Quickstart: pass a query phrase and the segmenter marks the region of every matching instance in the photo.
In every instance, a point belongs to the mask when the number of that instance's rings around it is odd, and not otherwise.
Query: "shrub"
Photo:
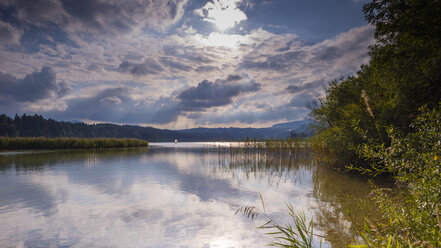
[[[367,144],[360,146],[359,153],[367,160],[374,161],[371,169],[361,168],[355,168],[365,173],[376,174],[387,172],[393,174],[398,182],[406,187],[399,200],[383,189],[378,189],[373,192],[374,197],[383,215],[382,220],[373,221],[381,224],[375,225],[367,224],[365,229],[361,233],[360,247],[441,247],[441,218],[440,213],[441,189],[441,114],[439,110],[427,110],[423,107],[419,116],[415,119],[410,127],[413,131],[406,135],[402,135],[393,129],[389,129],[389,134],[391,138],[391,146]],[[375,164],[382,163],[381,167]]]

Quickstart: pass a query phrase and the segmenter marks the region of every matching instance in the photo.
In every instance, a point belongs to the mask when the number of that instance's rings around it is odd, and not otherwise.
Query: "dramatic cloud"
[[[237,24],[247,19],[247,17],[244,12],[239,9],[238,6],[243,0],[216,0],[208,2],[203,8],[195,10],[195,13],[202,17],[204,21],[210,22],[215,24],[219,29],[223,30],[234,27]]]
[[[271,90],[293,95],[289,101],[291,106],[302,107],[323,95],[324,89],[328,82],[338,77],[351,75],[358,70],[360,65],[367,63],[369,58],[368,53],[368,46],[373,44],[373,28],[368,25],[362,27],[352,29],[345,33],[340,34],[333,39],[325,40],[313,45],[309,45],[296,42],[296,38],[292,39],[286,36],[285,40],[281,39],[276,43],[273,41],[266,41],[244,57],[238,66],[252,75],[258,75],[257,79],[261,82],[265,82],[264,79],[273,77],[273,73],[277,73],[279,82],[285,84],[282,91],[275,87]],[[273,47],[272,49],[264,43],[268,43]]]
[[[329,68],[329,66],[336,68],[340,67],[345,70],[352,71],[358,68],[361,64],[366,63],[368,58],[367,51],[368,46],[373,44],[373,28],[369,25],[358,28],[355,28],[346,33],[340,34],[335,38],[330,40],[326,40],[320,43],[310,46],[297,46],[288,50],[284,49],[279,49],[280,52],[265,55],[256,50],[239,65],[243,68],[250,70],[294,71],[293,70],[299,71],[316,66],[315,69]],[[256,53],[262,55],[257,57]]]
[[[294,96],[293,97],[290,102],[290,105],[296,107],[304,107],[308,105],[310,103],[316,100],[316,97],[313,95],[309,93],[306,93],[302,94],[298,94]]]
[[[261,126],[304,118],[309,110],[304,106],[324,94],[324,87],[335,78],[352,75],[369,60],[368,46],[373,44],[373,28],[363,21],[361,3],[343,2],[338,6],[325,2],[326,10],[316,7],[318,1],[275,1],[225,0],[196,1],[180,0],[33,0],[0,0],[0,105],[0,113],[36,113],[58,119],[154,125],[163,128],[175,128],[204,126]],[[337,21],[332,19],[345,12],[349,13]],[[311,26],[321,28],[314,34]]]
[[[192,87],[180,93],[177,97],[180,101],[180,106],[183,111],[198,111],[217,106],[223,106],[231,103],[233,97],[237,96],[242,93],[254,92],[259,90],[261,86],[259,83],[251,82],[245,84],[241,83],[234,83],[241,81],[242,77],[235,75],[229,75],[226,80],[217,80],[214,82],[210,82],[207,80],[200,82],[196,87]]]
[[[48,115],[58,118],[70,119],[93,120],[104,122],[109,121],[124,123],[149,123],[166,124],[174,121],[180,116],[185,116],[189,113],[194,112],[203,112],[208,109],[215,107],[224,106],[231,104],[234,98],[246,93],[255,92],[260,89],[260,84],[256,83],[237,75],[230,75],[226,79],[213,82],[205,80],[201,82],[195,87],[191,87],[174,96],[166,97],[160,97],[158,100],[150,101],[135,98],[138,89],[127,87],[121,87],[102,89],[92,96],[77,97],[66,101],[67,108],[61,111],[51,111]]]
[[[120,72],[133,74],[134,75],[142,75],[157,74],[165,70],[163,68],[159,63],[151,59],[147,59],[142,63],[134,63],[127,61],[122,62],[119,66],[117,70]]]
[[[0,6],[7,12],[11,13],[20,22],[41,27],[51,27],[55,26],[66,31],[75,32],[83,32],[85,31],[97,33],[117,34],[131,31],[137,28],[141,28],[145,27],[162,30],[175,23],[183,17],[186,0],[172,0],[168,1],[158,0],[137,0],[115,1],[89,0],[37,0],[33,1],[19,0],[17,1],[8,1]]]
[[[57,25],[64,25],[66,22],[67,16],[64,12],[61,1],[55,0],[37,0],[33,1],[21,0],[16,0],[12,1],[3,1],[0,3],[0,7],[2,11],[11,15],[18,21],[24,24],[29,24],[34,25],[38,27],[45,27]]]
[[[29,74],[22,79],[18,79],[8,74],[0,73],[0,96],[7,98],[9,98],[14,101],[25,102],[33,102],[44,99],[54,97],[63,97],[70,89],[66,83],[62,82],[57,83],[56,78],[56,73],[49,67],[43,67],[41,71]]]
[[[367,62],[367,48],[374,43],[373,35],[374,31],[373,27],[369,25],[352,29],[345,33],[340,34],[333,39],[326,40],[319,44],[313,47],[312,53],[313,57],[310,62],[317,63],[326,63],[333,64],[333,66],[343,66],[347,68],[359,68],[360,65]]]
[[[134,96],[136,89],[128,87],[118,87],[114,88],[109,88],[98,91],[97,93],[93,95],[73,98],[66,101],[67,107],[65,110],[59,111],[58,110],[49,112],[49,115],[58,118],[73,120],[77,119],[84,120],[91,120],[108,122],[131,123],[135,123],[150,122],[150,119],[153,113],[148,105],[141,100],[137,100]]]
[[[188,88],[177,95],[175,100],[170,100],[168,104],[163,105],[161,109],[156,114],[154,120],[162,124],[174,121],[180,115],[185,115],[191,112],[201,112],[214,107],[226,106],[232,103],[234,97],[238,97],[239,95],[257,91],[261,89],[261,84],[249,80],[238,75],[230,75],[224,80],[219,79],[213,82],[206,80],[201,81],[197,86]],[[189,115],[190,118],[196,116],[200,116],[198,115]]]
[[[11,25],[11,24],[3,22],[0,19],[0,43],[13,44],[19,44],[20,42],[20,38],[23,32],[24,31],[19,30]]]
[[[329,81],[321,77],[321,79],[310,81],[306,83],[297,83],[286,87],[285,92],[293,94],[295,94],[306,91],[309,92],[313,91],[319,87],[323,88],[323,89],[327,86],[328,82]]]

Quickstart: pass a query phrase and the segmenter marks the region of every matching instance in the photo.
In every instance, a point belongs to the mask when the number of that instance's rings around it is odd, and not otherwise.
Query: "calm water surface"
[[[88,151],[73,151],[0,152],[0,247],[263,247],[273,240],[257,227],[266,221],[260,216],[253,221],[235,214],[238,208],[245,205],[253,205],[262,209],[259,193],[263,196],[267,213],[280,223],[289,223],[286,203],[292,204],[295,209],[303,211],[308,218],[313,218],[319,234],[326,236],[325,247],[341,247],[352,239],[351,217],[347,214],[346,209],[353,208],[357,201],[366,197],[370,188],[367,180],[342,173],[316,163],[314,157],[307,150],[288,156],[255,154],[208,148],[206,143],[152,143],[149,149],[123,149]]]

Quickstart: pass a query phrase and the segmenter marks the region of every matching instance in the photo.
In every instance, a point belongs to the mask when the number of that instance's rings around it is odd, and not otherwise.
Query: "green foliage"
[[[373,169],[357,168],[363,172],[376,174],[380,172],[389,172],[394,174],[398,182],[406,186],[405,192],[401,194],[399,198],[393,196],[383,189],[378,189],[373,192],[374,198],[383,214],[383,219],[375,221],[383,225],[367,225],[362,233],[363,239],[360,243],[366,247],[384,247],[389,243],[394,247],[441,247],[441,218],[440,214],[441,202],[441,116],[440,110],[428,110],[421,108],[422,113],[411,124],[412,132],[404,135],[398,131],[390,130],[391,146],[386,149],[384,145],[364,144],[359,148],[362,156],[370,161],[381,161],[385,166],[377,168],[374,164]]]
[[[320,99],[320,103],[317,108],[312,110],[311,115],[319,124],[317,135],[313,138],[314,146],[318,146],[334,153],[354,165],[349,167],[374,176],[383,173],[390,173],[403,187],[398,196],[386,189],[378,189],[373,192],[374,198],[383,214],[382,219],[366,221],[364,230],[360,232],[360,241],[351,247],[441,247],[441,219],[440,215],[441,189],[441,116],[438,104],[441,102],[441,1],[431,0],[374,0],[363,7],[367,21],[375,27],[376,44],[370,47],[370,63],[362,67],[356,76],[341,79],[331,82],[324,98]]]
[[[320,100],[320,105],[311,111],[311,115],[318,124],[316,134],[312,139],[314,147],[322,148],[335,154],[339,161],[347,162],[348,161],[355,162],[357,158],[356,152],[352,150],[367,137],[380,141],[383,138],[377,127],[377,123],[369,95],[364,90],[363,84],[366,84],[363,78],[367,67],[358,73],[359,77],[351,77],[334,81],[330,83],[324,98]],[[358,126],[362,132],[353,128]],[[365,92],[363,100],[362,95],[363,90]],[[371,104],[366,106],[366,102]]]
[[[367,21],[375,27],[376,44],[370,47],[370,63],[363,66],[356,76],[341,79],[330,82],[325,97],[321,99],[317,108],[312,110],[311,115],[319,124],[318,130],[315,140],[329,150],[348,157],[352,163],[358,162],[355,150],[358,145],[364,143],[368,140],[379,145],[389,146],[391,141],[387,133],[388,128],[393,127],[406,134],[413,131],[410,124],[414,116],[418,115],[418,109],[423,105],[433,110],[441,100],[441,2],[424,0],[374,0],[363,7]],[[359,130],[354,130],[355,125]]]
[[[310,248],[315,247],[314,243],[314,237],[319,235],[314,234],[313,229],[313,222],[312,220],[307,224],[305,216],[302,212],[297,212],[293,209],[292,205],[287,205],[289,212],[289,214],[292,219],[293,225],[289,224],[285,226],[280,225],[268,216],[265,217],[269,220],[265,224],[259,227],[260,228],[270,230],[267,234],[272,235],[277,240],[269,244],[269,245],[277,247]],[[321,248],[321,240],[319,246]],[[318,236],[322,238],[324,237]]]
[[[56,138],[34,137],[25,138],[19,137],[12,138],[6,137],[0,137],[0,150],[13,150],[36,149],[90,149],[113,148],[142,147],[148,147],[148,142],[146,141],[135,139],[128,139],[106,138]]]
[[[315,234],[314,235],[313,222],[312,218],[307,224],[305,215],[301,212],[296,212],[291,204],[287,204],[288,212],[292,220],[293,225],[290,224],[286,225],[280,225],[265,212],[265,205],[262,197],[259,193],[262,204],[263,212],[260,212],[255,206],[247,206],[239,208],[236,213],[241,213],[248,218],[253,219],[262,214],[267,221],[267,222],[259,227],[257,228],[268,230],[267,235],[271,235],[276,241],[270,243],[269,246],[280,247],[305,248],[311,248],[316,247],[314,240],[316,238],[320,238],[319,247],[321,247],[321,240],[325,237]]]

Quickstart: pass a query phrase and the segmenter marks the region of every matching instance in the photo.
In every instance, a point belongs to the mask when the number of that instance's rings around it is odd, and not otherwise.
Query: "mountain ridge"
[[[282,138],[293,137],[303,137],[311,135],[313,131],[308,128],[313,121],[309,120],[305,120],[281,123],[276,124],[270,127],[260,128],[254,128],[250,127],[246,128],[233,127],[217,128],[206,128],[202,127],[178,130],[162,129],[151,127],[144,127],[136,125],[121,125],[110,123],[89,124],[77,122],[58,121],[51,119],[46,119],[39,115],[29,115],[15,116],[13,119],[3,114],[0,117],[0,136],[15,137],[85,137],[136,138],[150,141],[151,142],[171,142],[177,139],[180,141],[221,141],[242,140],[247,138],[256,139]]]

